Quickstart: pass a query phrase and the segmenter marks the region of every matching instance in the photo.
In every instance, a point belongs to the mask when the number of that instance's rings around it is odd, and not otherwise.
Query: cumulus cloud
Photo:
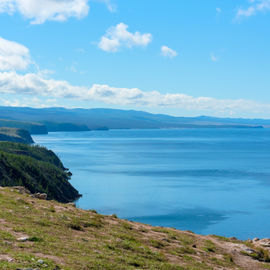
[[[101,39],[98,45],[99,48],[105,51],[110,52],[117,52],[122,47],[131,48],[135,46],[137,46],[146,47],[152,40],[152,35],[149,33],[142,34],[139,32],[132,33],[127,30],[129,26],[123,23],[119,23],[119,24],[108,29],[105,35],[101,37]]]
[[[0,12],[5,13],[13,14],[14,12],[18,12],[28,19],[30,19],[32,24],[41,24],[48,20],[55,21],[64,21],[71,17],[75,17],[79,19],[87,15],[89,10],[88,0],[0,0]]]
[[[164,57],[173,58],[177,56],[178,54],[176,51],[166,46],[162,46],[161,49],[161,53]]]
[[[4,39],[0,37],[0,70],[24,70],[29,66],[30,62],[31,62],[28,48],[18,43]]]
[[[237,10],[237,14],[236,17],[238,18],[245,17],[249,17],[255,15],[259,12],[265,12],[270,11],[270,0],[250,0],[250,5],[246,8],[240,8]]]
[[[235,100],[223,99],[217,99],[209,97],[195,97],[180,93],[168,93],[164,94],[158,91],[151,91],[149,92],[143,91],[137,88],[118,88],[105,85],[95,84],[89,87],[74,86],[65,81],[60,81],[46,78],[43,74],[29,73],[24,75],[18,74],[15,72],[0,72],[0,93],[5,94],[14,94],[36,96],[44,97],[50,99],[64,98],[81,100],[86,101],[99,101],[107,104],[126,105],[150,107],[167,107],[183,109],[193,111],[212,111],[225,113],[238,112],[252,112],[256,113],[268,111],[270,110],[270,104],[256,103],[258,102],[243,99]]]

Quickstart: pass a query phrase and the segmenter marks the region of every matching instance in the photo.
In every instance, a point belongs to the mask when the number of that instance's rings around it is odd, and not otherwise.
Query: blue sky
[[[270,5],[270,0],[213,0],[209,1],[193,0],[91,0],[0,0],[0,105],[44,107],[55,106],[92,108],[99,107],[144,110],[151,112],[190,116],[203,115],[238,117],[257,117],[270,118]]]

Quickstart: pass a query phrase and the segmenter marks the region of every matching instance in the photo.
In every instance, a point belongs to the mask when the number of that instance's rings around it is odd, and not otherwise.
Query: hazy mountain
[[[38,122],[42,124],[48,125],[48,122],[53,123],[51,125],[72,123],[82,128],[82,130],[91,129],[104,129],[104,127],[112,129],[136,129],[175,128],[212,128],[226,128],[233,127],[244,128],[251,127],[270,126],[270,120],[255,119],[218,118],[205,116],[195,117],[177,117],[161,114],[153,114],[141,111],[108,109],[76,109],[54,108],[43,108],[39,109],[26,107],[0,107],[0,118],[3,118],[13,120]]]

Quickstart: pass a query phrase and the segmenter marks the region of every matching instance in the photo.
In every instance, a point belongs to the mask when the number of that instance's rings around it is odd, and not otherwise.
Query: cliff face
[[[80,196],[78,192],[69,182],[71,174],[63,165],[57,156],[53,152],[48,150],[45,148],[37,146],[31,146],[24,144],[8,142],[0,142],[0,186],[24,186],[32,193],[45,193],[48,195],[48,199],[53,199],[62,202],[72,202]]]
[[[0,141],[6,141],[22,143],[29,144],[35,143],[34,142],[31,136],[27,130],[26,130],[15,128],[2,127],[1,129],[0,127]]]

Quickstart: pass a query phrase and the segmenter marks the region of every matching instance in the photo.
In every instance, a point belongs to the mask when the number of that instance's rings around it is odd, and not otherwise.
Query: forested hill
[[[51,151],[43,147],[10,142],[0,142],[0,186],[23,186],[28,189],[32,193],[45,193],[48,195],[48,199],[53,199],[62,202],[72,202],[80,196],[78,192],[69,182],[71,174],[63,165],[59,158]]]
[[[30,122],[25,121],[25,119],[17,121],[13,120],[3,119],[0,119],[0,127],[21,128],[20,129],[28,130],[27,131],[31,134],[47,134],[48,132],[46,126],[43,124],[38,123]],[[1,115],[0,117],[1,118]]]
[[[74,123],[69,123],[68,120],[63,122],[43,121],[37,118],[34,122],[28,122],[26,121],[30,118],[36,118],[30,114],[31,115],[26,116],[22,116],[16,120],[7,119],[11,116],[14,117],[14,113],[12,112],[8,113],[4,113],[0,109],[0,117],[7,118],[5,119],[0,119],[0,127],[4,127],[19,128],[27,130],[30,134],[46,134],[49,132],[68,131],[72,132],[73,131],[89,131],[89,129],[86,125],[82,125]],[[36,112],[31,112],[34,113]],[[7,115],[9,114],[10,116]]]

